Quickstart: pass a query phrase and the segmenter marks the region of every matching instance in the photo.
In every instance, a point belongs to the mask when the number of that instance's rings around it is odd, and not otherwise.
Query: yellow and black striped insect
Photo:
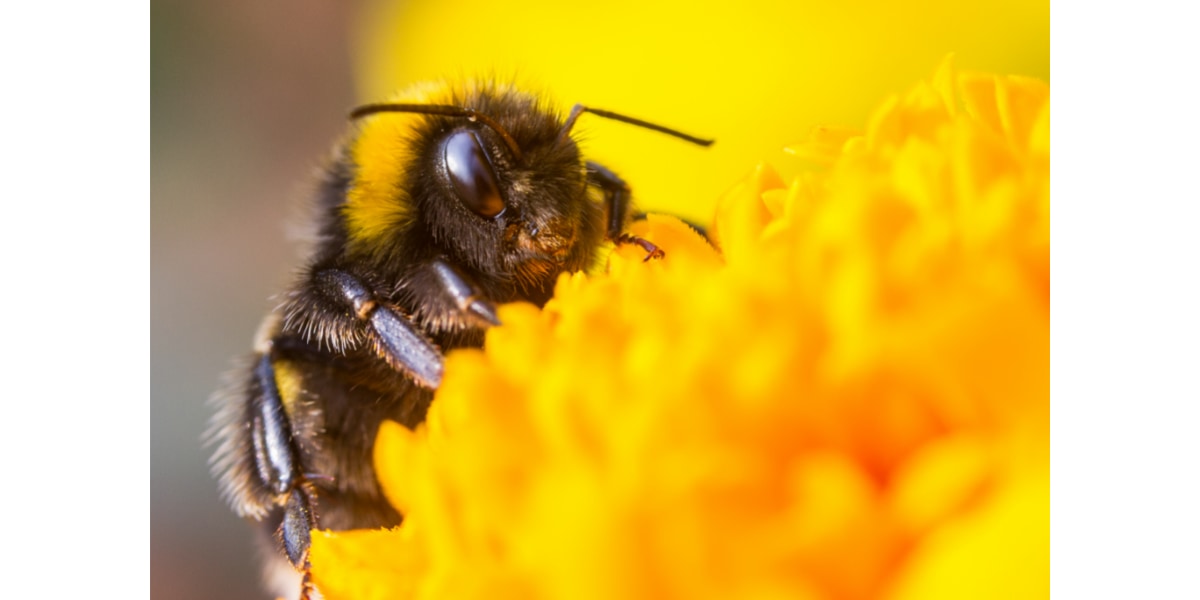
[[[484,329],[497,324],[496,303],[524,300],[542,306],[550,297],[558,274],[590,267],[604,240],[642,245],[650,259],[662,251],[624,231],[629,217],[629,187],[611,171],[582,157],[571,132],[584,112],[658,131],[701,145],[712,143],[640,120],[578,105],[564,118],[534,96],[494,83],[421,87],[395,102],[366,105],[353,111],[351,134],[335,151],[316,189],[313,250],[257,335],[253,354],[231,373],[214,399],[217,409],[208,435],[216,447],[211,463],[224,496],[237,514],[262,523],[275,563],[305,577],[279,593],[310,595],[307,572],[311,529],[375,528],[399,525],[402,517],[381,495],[372,464],[373,439],[384,418],[415,427],[423,418],[443,373],[443,352],[482,344]]]

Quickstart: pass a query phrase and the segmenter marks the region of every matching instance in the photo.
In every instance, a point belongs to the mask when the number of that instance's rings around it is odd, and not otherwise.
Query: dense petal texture
[[[790,160],[812,163],[790,182],[762,164],[723,198],[710,227],[715,247],[675,218],[652,216],[634,230],[667,250],[665,259],[646,262],[639,247],[619,247],[604,274],[564,276],[546,309],[519,304],[504,306],[483,350],[453,352],[427,422],[415,431],[387,423],[379,433],[375,459],[385,492],[407,520],[393,531],[314,534],[312,557],[315,582],[329,600],[356,598],[997,598],[1049,596],[1049,87],[1035,80],[956,72],[946,63],[930,80],[882,104],[863,131],[819,130],[789,148]]]

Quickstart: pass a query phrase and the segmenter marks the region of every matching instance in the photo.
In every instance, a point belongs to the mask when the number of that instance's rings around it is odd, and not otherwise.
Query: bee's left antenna
[[[503,140],[518,162],[523,162],[522,155],[516,142],[506,130],[497,122],[486,115],[473,109],[449,105],[388,103],[373,103],[359,106],[350,112],[349,117],[352,121],[374,114],[388,112],[399,112],[461,117],[465,117],[472,121],[478,121],[495,131]]]

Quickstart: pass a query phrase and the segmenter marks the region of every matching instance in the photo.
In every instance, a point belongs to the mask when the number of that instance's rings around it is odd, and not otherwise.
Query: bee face
[[[623,181],[602,166],[584,160],[569,132],[577,117],[586,111],[700,142],[695,138],[627,117],[577,106],[565,119],[532,96],[501,86],[469,84],[458,89],[444,86],[420,89],[396,102],[361,107],[354,112],[355,127],[325,169],[315,196],[316,244],[276,309],[266,317],[253,351],[213,399],[218,408],[208,435],[217,448],[211,463],[227,500],[239,515],[265,523],[283,564],[307,573],[310,530],[396,526],[402,518],[381,494],[371,461],[375,433],[386,418],[415,428],[422,420],[442,377],[442,353],[451,348],[481,345],[485,328],[497,324],[495,304],[510,301],[547,302],[558,274],[588,268],[603,240],[642,244],[650,257],[662,255],[652,244],[623,233],[630,194]],[[604,200],[593,199],[592,189],[599,189]]]
[[[585,166],[574,140],[560,137],[561,119],[527,106],[527,110],[497,116],[494,123],[515,141],[519,156],[493,127],[459,118],[457,124],[440,117],[429,126],[434,130],[422,172],[434,174],[424,192],[427,196],[418,200],[421,212],[439,242],[444,242],[463,263],[513,280],[527,288],[543,286],[547,277],[588,267],[603,236],[603,207],[588,196]],[[476,97],[478,104],[489,104]]]
[[[479,116],[383,112],[363,117],[348,151],[354,168],[349,194],[356,200],[343,209],[351,253],[387,258],[409,257],[434,245],[457,263],[510,288],[512,293],[499,292],[501,301],[548,293],[558,273],[590,267],[604,234],[604,207],[589,196],[586,166],[573,139],[563,133],[563,118],[531,96],[504,88],[472,87],[422,99],[468,107]],[[381,220],[395,224],[384,232],[378,227]]]

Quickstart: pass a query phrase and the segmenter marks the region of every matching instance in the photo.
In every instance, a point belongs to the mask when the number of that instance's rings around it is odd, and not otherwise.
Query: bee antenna
[[[349,115],[350,120],[354,121],[373,114],[389,112],[401,112],[459,117],[465,117],[472,121],[478,121],[495,131],[501,138],[512,153],[518,162],[523,162],[522,154],[514,138],[497,122],[486,115],[473,109],[449,105],[424,104],[382,103],[373,103],[359,106],[351,111]]]
[[[580,115],[586,112],[602,117],[649,129],[670,135],[701,146],[707,147],[713,144],[716,140],[700,138],[683,133],[679,131],[638,119],[609,111],[587,107],[581,104],[576,104],[572,109],[570,114],[564,125],[559,137],[559,143],[563,142]]]

